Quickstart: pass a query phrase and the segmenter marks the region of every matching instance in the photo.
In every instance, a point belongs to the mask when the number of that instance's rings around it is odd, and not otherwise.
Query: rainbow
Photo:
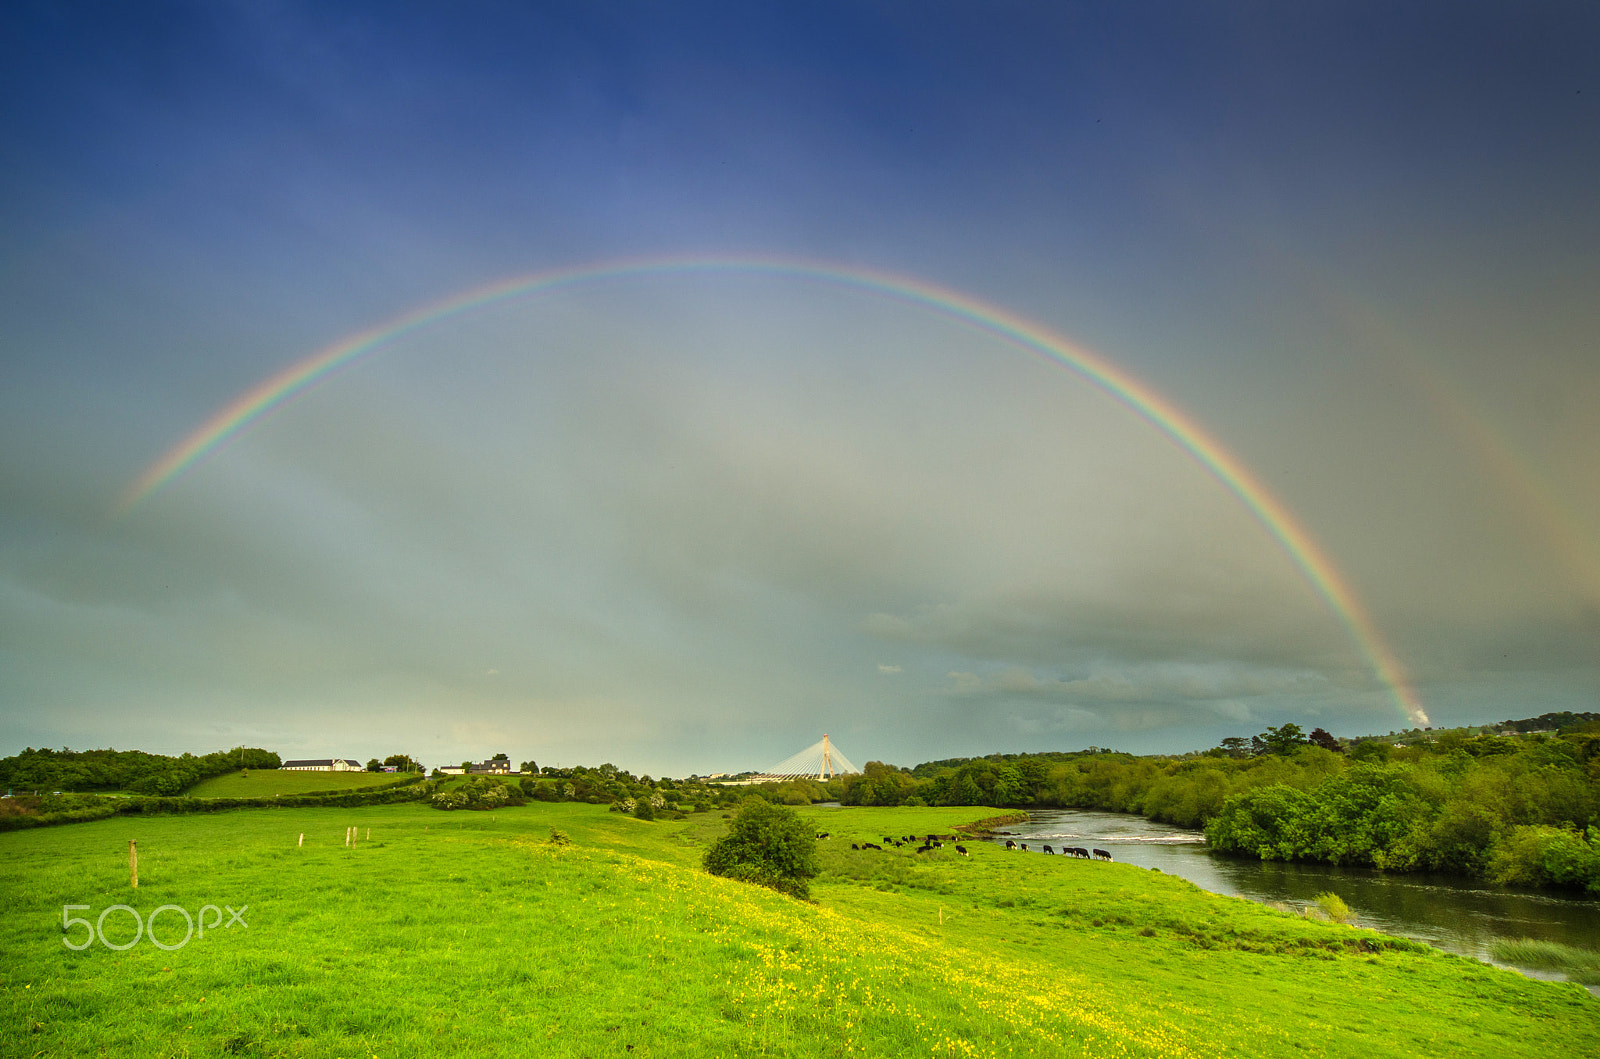
[[[126,490],[113,511],[119,518],[222,447],[257,419],[338,371],[376,353],[403,336],[497,302],[610,279],[665,274],[724,273],[764,274],[822,282],[862,290],[942,314],[1068,369],[1112,395],[1167,436],[1233,493],[1282,547],[1316,591],[1336,613],[1409,724],[1423,725],[1429,721],[1396,656],[1385,642],[1373,620],[1320,545],[1281,502],[1230,452],[1163,396],[1103,358],[1013,313],[927,281],[855,266],[759,257],[677,257],[602,263],[517,277],[430,304],[349,337],[292,365],[235,398],[147,468]]]

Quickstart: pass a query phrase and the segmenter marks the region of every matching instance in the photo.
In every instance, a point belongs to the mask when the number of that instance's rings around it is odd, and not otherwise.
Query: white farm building
[[[344,772],[349,771],[362,771],[362,766],[357,761],[350,759],[309,759],[285,761],[279,766],[281,770],[324,771]]]

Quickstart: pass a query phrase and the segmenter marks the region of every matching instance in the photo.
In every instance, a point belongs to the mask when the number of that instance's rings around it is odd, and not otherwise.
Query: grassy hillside
[[[245,798],[308,793],[314,791],[341,791],[392,783],[405,777],[394,773],[257,770],[232,772],[203,780],[186,792],[192,796],[206,798]]]
[[[1114,1055],[1534,1056],[1600,1054],[1600,1003],[1576,986],[1543,983],[1376,934],[1302,920],[1130,866],[1019,854],[971,843],[972,854],[850,851],[850,841],[940,831],[981,809],[803,809],[828,839],[814,906],[696,871],[700,853],[724,823],[715,813],[651,824],[583,804],[537,804],[489,813],[443,813],[415,806],[247,811],[198,817],[129,818],[0,835],[0,952],[0,1055],[75,1056],[79,1054],[357,1056],[432,1054],[604,1056]],[[63,946],[62,905],[91,921],[116,902],[148,914],[160,905],[248,907],[245,926],[215,927],[172,952],[142,940],[125,951]],[[118,910],[104,921],[113,943],[133,939],[133,920]],[[139,840],[141,887],[127,888],[127,839]],[[164,911],[158,934],[169,945],[183,936],[183,917]],[[546,841],[552,826],[572,836],[565,847]],[[360,828],[355,849],[343,846],[347,826]]]

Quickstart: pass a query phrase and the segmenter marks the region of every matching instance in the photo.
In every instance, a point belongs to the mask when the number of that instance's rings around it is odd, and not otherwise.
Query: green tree
[[[818,873],[814,832],[793,809],[752,796],[744,800],[730,822],[729,831],[706,851],[703,867],[711,874],[762,885],[802,899],[809,899],[809,880]]]
[[[367,763],[365,767],[366,771],[371,772],[382,772],[382,765],[377,758],[371,758]]]
[[[1359,762],[1384,763],[1388,761],[1392,754],[1392,747],[1390,743],[1381,739],[1367,739],[1356,743],[1350,753],[1352,759]]]
[[[1253,745],[1259,748],[1256,753],[1269,753],[1283,755],[1290,755],[1300,746],[1308,744],[1308,740],[1299,726],[1291,722],[1278,727],[1269,727],[1266,732],[1254,738]]]

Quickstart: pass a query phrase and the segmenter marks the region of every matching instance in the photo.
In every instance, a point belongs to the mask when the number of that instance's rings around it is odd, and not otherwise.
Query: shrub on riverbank
[[[703,862],[705,869],[712,874],[768,887],[804,900],[809,898],[809,881],[817,875],[816,841],[811,827],[792,809],[754,797],[746,798],[732,820],[727,833],[706,851]]]

